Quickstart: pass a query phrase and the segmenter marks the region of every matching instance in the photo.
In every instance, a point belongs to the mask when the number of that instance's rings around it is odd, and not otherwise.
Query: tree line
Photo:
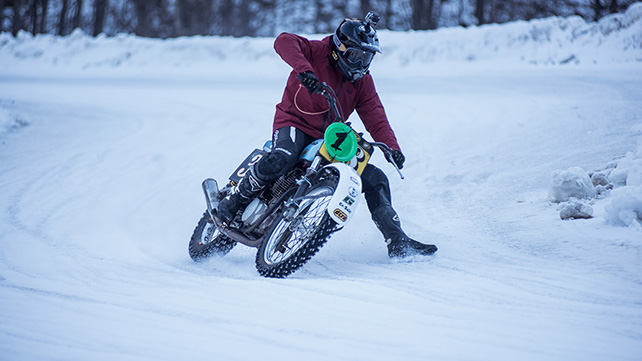
[[[162,38],[198,35],[251,36],[273,36],[283,31],[306,33],[327,33],[333,31],[344,17],[362,18],[369,10],[377,11],[382,19],[378,27],[393,30],[428,30],[442,27],[479,25],[556,16],[578,15],[588,20],[598,20],[606,15],[624,11],[634,0],[383,0],[125,0],[0,0],[0,32],[10,32],[15,36],[22,30],[36,35],[40,33],[66,35],[78,28],[94,36],[101,34],[112,35],[120,33],[131,33],[141,36]]]

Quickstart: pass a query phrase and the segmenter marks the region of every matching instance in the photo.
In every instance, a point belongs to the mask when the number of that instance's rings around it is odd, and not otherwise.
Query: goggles
[[[368,67],[370,64],[374,56],[374,52],[361,50],[356,48],[348,48],[343,52],[343,56],[345,60],[352,64],[360,63],[364,67]]]

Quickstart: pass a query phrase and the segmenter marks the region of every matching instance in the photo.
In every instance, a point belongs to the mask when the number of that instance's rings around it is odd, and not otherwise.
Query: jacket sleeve
[[[362,85],[359,94],[359,98],[356,109],[366,129],[371,135],[375,141],[384,143],[393,149],[401,150],[387,117],[383,106],[377,93],[371,75],[366,75],[361,81]]]
[[[281,33],[276,39],[274,43],[274,48],[283,60],[293,68],[295,72],[300,73],[307,71],[314,71],[309,59],[312,59],[312,49],[309,40],[294,34],[286,33]]]

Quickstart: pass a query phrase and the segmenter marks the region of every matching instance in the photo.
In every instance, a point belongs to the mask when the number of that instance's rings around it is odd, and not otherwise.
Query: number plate
[[[249,169],[267,154],[267,152],[261,149],[255,149],[241,164],[229,178],[232,183],[236,185],[245,175]]]
[[[355,169],[360,176],[367,165],[373,151],[372,145],[365,140],[359,133],[356,134],[358,147],[356,154],[352,159],[346,162],[341,162],[347,164],[351,167]],[[320,155],[330,162],[339,162],[333,158],[332,158],[324,144],[319,151]]]

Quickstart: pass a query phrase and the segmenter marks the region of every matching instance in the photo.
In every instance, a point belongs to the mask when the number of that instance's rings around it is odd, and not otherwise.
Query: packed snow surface
[[[79,32],[64,37],[0,34],[0,360],[640,360],[642,345],[642,4],[592,24],[577,18],[555,18],[501,25],[411,33],[381,32],[384,54],[377,56],[371,72],[407,160],[402,180],[379,153],[372,159],[390,178],[394,204],[408,234],[440,248],[433,257],[392,262],[364,204],[347,228],[336,234],[307,265],[286,279],[262,279],[254,269],[255,250],[239,245],[225,257],[194,264],[187,255],[187,242],[205,207],[200,182],[209,176],[223,182],[243,158],[270,137],[272,116],[290,70],[272,50],[272,39],[241,39],[206,37],[154,40],[126,36],[90,38]],[[560,211],[570,208],[592,211],[589,219],[560,220]],[[355,114],[353,124],[364,130]]]

